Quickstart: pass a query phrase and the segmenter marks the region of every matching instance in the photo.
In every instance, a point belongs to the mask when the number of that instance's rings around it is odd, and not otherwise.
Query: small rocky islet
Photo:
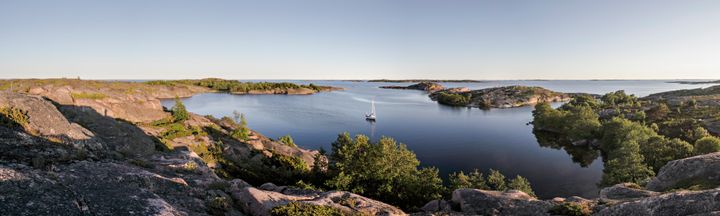
[[[540,87],[530,86],[507,86],[472,90],[466,87],[446,88],[440,84],[435,82],[424,81],[419,83],[407,86],[382,86],[379,88],[390,89],[401,89],[422,90],[428,92],[431,99],[441,104],[452,106],[459,106],[480,108],[484,109],[499,108],[508,108],[532,105],[543,102],[565,102],[569,100],[578,93],[565,93],[557,92]]]
[[[226,164],[236,164],[239,168],[260,171],[276,169],[265,161],[296,160],[307,169],[312,169],[317,160],[327,160],[314,150],[308,150],[270,139],[255,131],[249,130],[246,138],[238,139],[233,135],[239,125],[228,119],[189,113],[183,122],[170,121],[173,114],[161,106],[159,99],[191,96],[200,93],[218,91],[205,86],[182,84],[158,84],[69,80],[0,81],[5,91],[0,92],[0,106],[3,110],[0,129],[0,207],[4,215],[272,215],[272,208],[293,204],[320,206],[336,209],[345,214],[384,215],[578,215],[713,215],[720,211],[720,188],[693,191],[672,189],[679,183],[697,180],[720,182],[720,152],[668,162],[644,188],[634,184],[620,184],[602,189],[598,200],[573,197],[540,200],[520,191],[494,191],[474,189],[457,189],[445,200],[434,200],[419,209],[406,210],[350,192],[340,191],[321,191],[276,185],[270,180],[265,183],[252,185],[248,182],[263,181],[262,176],[248,176],[244,178],[227,178]],[[547,96],[528,96],[521,100],[497,98],[498,104],[520,104],[546,100],[563,99],[570,96],[533,89],[510,87],[468,93],[472,95],[523,94],[528,91]],[[467,93],[472,91],[444,89],[454,94]],[[209,143],[222,143],[220,153]],[[212,154],[222,154],[221,161]],[[283,91],[262,91],[278,93]]]

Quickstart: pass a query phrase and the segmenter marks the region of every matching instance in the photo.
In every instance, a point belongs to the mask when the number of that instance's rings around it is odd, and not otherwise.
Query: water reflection
[[[573,162],[578,164],[582,167],[588,167],[601,156],[599,151],[588,146],[576,146],[559,135],[551,132],[540,131],[538,130],[533,130],[533,133],[535,136],[539,145],[542,147],[550,148],[559,150],[563,150],[569,155],[570,155]]]

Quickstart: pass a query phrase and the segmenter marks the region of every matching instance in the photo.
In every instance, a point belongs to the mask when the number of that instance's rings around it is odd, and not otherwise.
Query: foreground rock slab
[[[462,213],[469,215],[549,215],[547,212],[554,206],[551,202],[539,200],[523,192],[511,190],[506,192],[496,191],[490,191],[475,189],[458,189],[453,192],[452,197],[452,202],[458,204]]]
[[[271,184],[265,184],[260,189],[253,187],[247,187],[239,191],[232,194],[232,196],[246,213],[257,216],[268,216],[274,207],[286,205],[292,202],[297,202],[316,205],[333,207],[349,214],[372,215],[385,215],[389,216],[400,215],[406,215],[403,211],[393,206],[352,193],[340,191],[333,191],[323,192],[293,189],[285,187],[277,187]]]

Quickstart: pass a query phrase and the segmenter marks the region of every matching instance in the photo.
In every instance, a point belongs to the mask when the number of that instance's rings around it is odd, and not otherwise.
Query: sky
[[[232,79],[509,79],[720,79],[720,1],[712,0],[607,0],[601,1],[579,0],[493,0],[268,0],[255,1],[135,0],[112,1],[108,0],[0,0],[0,78],[80,77],[86,79],[182,79],[212,77]]]

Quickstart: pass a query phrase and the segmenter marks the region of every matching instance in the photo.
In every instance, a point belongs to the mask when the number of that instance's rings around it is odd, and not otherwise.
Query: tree
[[[286,135],[279,138],[279,142],[283,143],[284,144],[292,147],[296,147],[297,146],[294,142],[294,141],[290,135]]]
[[[479,172],[479,170],[477,169],[473,170],[475,171],[469,173],[469,179],[471,184],[471,188],[487,190],[489,188],[485,179],[483,176],[483,173]]]
[[[678,139],[671,139],[669,140],[661,136],[653,136],[648,140],[646,144],[640,146],[641,151],[640,151],[644,158],[645,163],[652,168],[654,172],[658,172],[660,168],[670,161],[685,158],[691,156],[693,152],[693,146],[685,141]]]
[[[640,183],[650,178],[655,173],[645,164],[645,158],[641,153],[641,145],[647,145],[650,139],[659,136],[653,130],[639,123],[630,121],[626,119],[616,117],[603,124],[601,143],[601,148],[607,155],[608,160],[603,170],[604,174],[601,181],[601,185],[606,186],[626,182]]]
[[[451,191],[452,190],[454,190],[462,188],[473,188],[471,181],[469,176],[465,175],[463,171],[452,173],[451,173],[448,178]]]
[[[598,100],[593,97],[592,95],[586,94],[582,94],[575,96],[572,100],[562,106],[561,107],[562,110],[569,110],[577,106],[582,106],[589,107],[593,109],[597,109],[600,108],[600,104]]]
[[[509,189],[522,191],[532,196],[536,196],[533,191],[529,181],[525,178],[519,175],[518,174],[515,178],[510,181],[509,186],[508,184]]]
[[[183,103],[179,98],[180,97],[176,97],[175,100],[175,104],[172,108],[171,110],[172,112],[172,116],[175,122],[182,122],[188,119],[189,119],[189,114],[186,109],[186,108]]]
[[[562,126],[564,126],[563,130],[567,137],[571,141],[575,141],[585,139],[590,139],[594,138],[600,129],[601,125],[598,114],[591,108],[587,106],[576,106],[571,109],[569,113],[565,115]]]
[[[643,163],[644,158],[639,152],[639,145],[634,141],[620,143],[620,147],[609,154],[609,159],[603,170],[604,173],[600,185],[607,186],[625,182],[638,183],[644,182],[654,175],[653,171]]]
[[[698,140],[695,144],[695,148],[696,154],[706,154],[710,153],[719,152],[720,150],[720,138],[719,138],[712,136],[708,136]]]
[[[415,154],[403,144],[398,144],[393,138],[383,137],[375,143],[370,142],[369,137],[362,135],[357,135],[353,140],[347,132],[339,135],[336,141],[332,143],[332,152],[330,156],[329,175],[333,177],[324,184],[332,189],[345,190],[357,193],[399,206],[406,209],[422,206],[429,201],[438,198],[444,190],[441,180],[438,176],[436,168],[417,169],[420,163],[417,159]]]
[[[490,173],[488,176],[487,181],[489,188],[494,190],[503,191],[507,189],[505,178],[506,178],[503,174],[496,170],[492,169],[490,169]]]

